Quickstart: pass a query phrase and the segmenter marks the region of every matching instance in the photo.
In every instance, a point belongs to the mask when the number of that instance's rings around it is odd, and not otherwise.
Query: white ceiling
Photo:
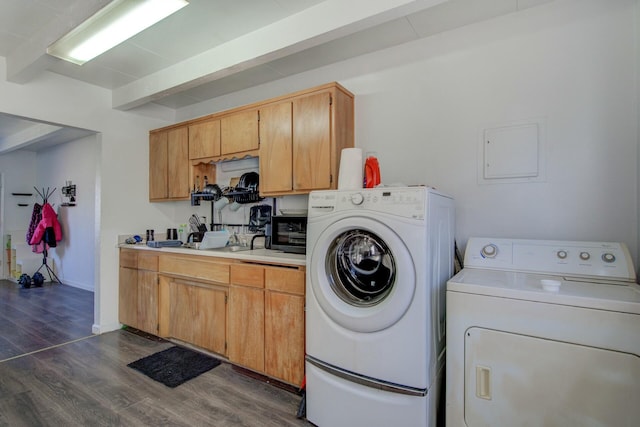
[[[0,0],[0,55],[6,58],[7,80],[26,85],[44,71],[53,72],[111,90],[113,109],[128,110],[151,102],[175,109],[377,50],[403,43],[464,25],[537,5],[551,0],[191,0],[189,5],[159,23],[82,66],[78,66],[47,55],[46,47],[106,4],[109,0]],[[4,127],[10,128],[6,119],[0,121],[0,154],[3,150]]]

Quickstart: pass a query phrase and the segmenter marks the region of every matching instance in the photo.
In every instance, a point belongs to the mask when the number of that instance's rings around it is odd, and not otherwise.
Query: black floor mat
[[[210,370],[219,365],[222,361],[201,353],[182,347],[175,346],[135,361],[126,365],[169,387],[173,388]]]

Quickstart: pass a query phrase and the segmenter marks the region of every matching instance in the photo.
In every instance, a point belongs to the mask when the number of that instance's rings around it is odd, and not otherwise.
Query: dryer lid
[[[635,314],[640,314],[640,286],[637,284],[619,281],[604,281],[600,279],[586,279],[529,273],[470,268],[465,268],[447,282],[447,292],[457,292],[503,298],[596,309]],[[555,290],[545,289],[543,281],[553,280],[559,283],[559,288]]]

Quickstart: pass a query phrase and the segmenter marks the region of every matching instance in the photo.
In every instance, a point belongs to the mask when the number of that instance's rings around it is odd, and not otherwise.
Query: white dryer
[[[446,425],[451,427],[472,426],[637,426],[640,414],[640,287],[636,284],[633,265],[627,248],[622,243],[473,238],[467,244],[463,269],[447,283]]]
[[[317,191],[309,195],[307,239],[306,348],[306,391],[307,419],[320,427],[408,425],[434,426],[439,389],[438,380],[444,372],[445,296],[446,281],[453,275],[454,241],[454,206],[451,198],[427,187],[396,187],[355,190]]]

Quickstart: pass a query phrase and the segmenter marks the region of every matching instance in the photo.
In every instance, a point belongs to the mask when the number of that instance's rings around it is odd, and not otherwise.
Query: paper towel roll
[[[363,153],[361,148],[344,148],[341,152],[338,181],[338,189],[359,189],[363,188]]]

